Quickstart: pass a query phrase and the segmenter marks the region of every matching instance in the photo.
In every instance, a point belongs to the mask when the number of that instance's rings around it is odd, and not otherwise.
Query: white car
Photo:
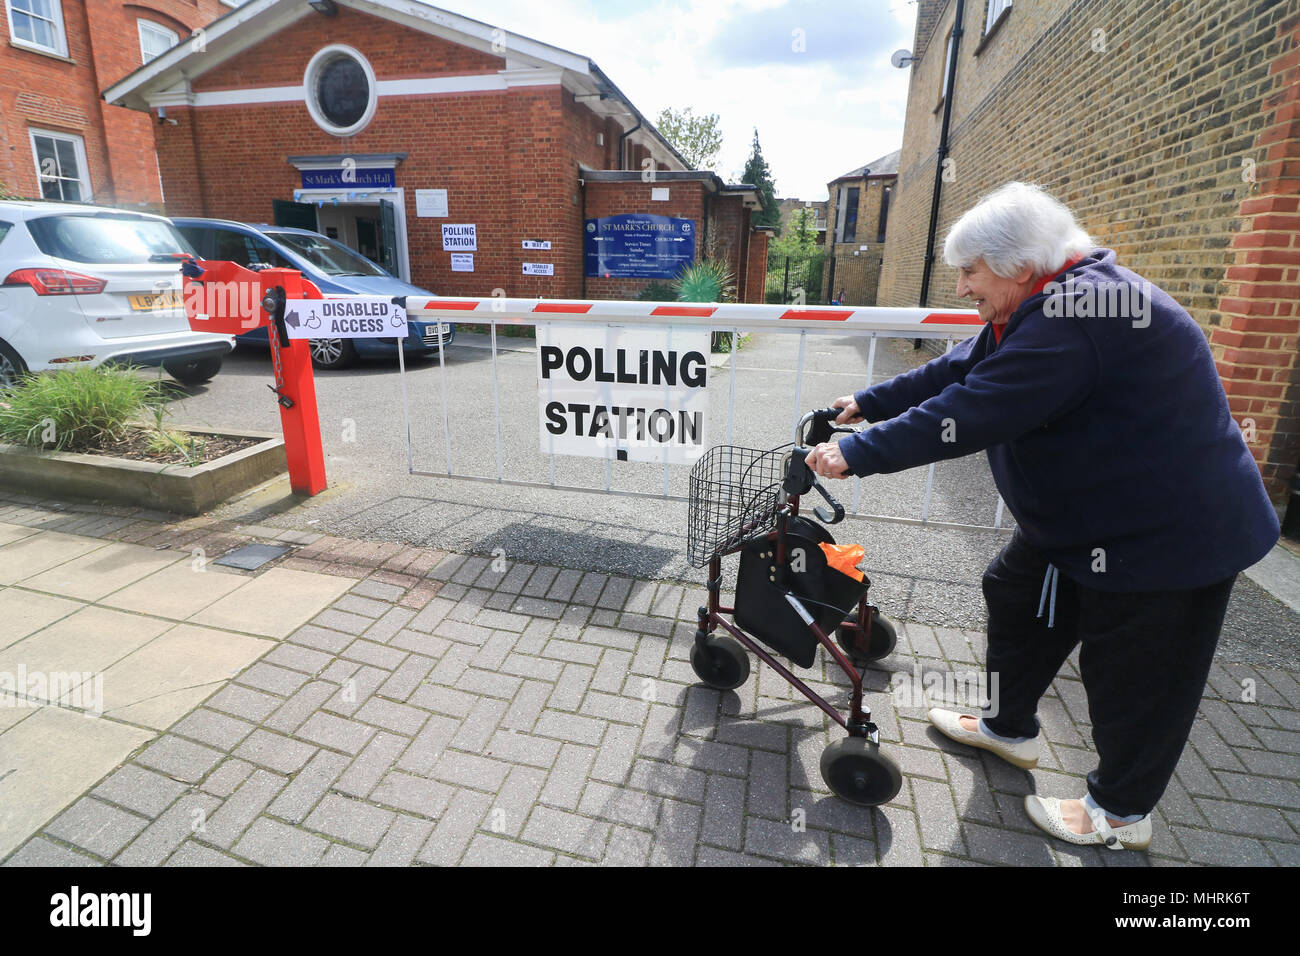
[[[219,371],[224,356],[233,349],[233,336],[191,331],[185,314],[178,254],[193,251],[169,220],[159,216],[90,205],[34,201],[0,201],[0,386],[10,384],[25,372],[108,362],[141,366],[160,366],[186,386],[208,381]]]

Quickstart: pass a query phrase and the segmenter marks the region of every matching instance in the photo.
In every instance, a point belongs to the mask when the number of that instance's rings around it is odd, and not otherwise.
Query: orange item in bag
[[[820,543],[821,548],[825,554],[828,566],[845,574],[856,581],[862,581],[866,575],[855,566],[865,557],[865,550],[863,546],[855,544],[843,545]]]

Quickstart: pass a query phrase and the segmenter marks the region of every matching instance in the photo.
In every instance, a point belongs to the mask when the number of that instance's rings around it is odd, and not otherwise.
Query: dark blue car
[[[302,228],[195,218],[174,218],[173,223],[194,248],[200,259],[232,261],[247,267],[261,264],[298,269],[325,294],[356,294],[390,296],[428,296],[434,294],[399,279],[338,241]],[[315,367],[323,369],[345,368],[358,358],[397,357],[397,338],[336,339],[310,339],[311,358]],[[412,319],[409,323],[411,334],[405,341],[406,355],[436,355],[439,347],[439,323]],[[237,341],[267,345],[267,328],[260,327],[237,337]],[[454,324],[441,323],[442,347],[452,344],[455,333]]]

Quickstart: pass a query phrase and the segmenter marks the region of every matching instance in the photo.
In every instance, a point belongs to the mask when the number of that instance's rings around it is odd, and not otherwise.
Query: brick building
[[[4,42],[0,44],[0,181],[12,194],[25,197],[87,201],[118,205],[160,207],[162,196],[154,146],[155,119],[147,115],[107,104],[100,97],[100,89],[178,44],[198,42],[192,32],[237,4],[218,0],[3,0],[6,15],[0,19]]]
[[[809,209],[810,218],[809,226],[817,235],[818,245],[822,244],[827,225],[826,218],[827,201],[818,201],[804,200],[793,198],[778,199],[778,206],[780,217],[780,227],[783,234],[800,209]]]
[[[722,258],[736,277],[739,298],[760,301],[766,256],[767,233],[750,228],[750,214],[762,206],[753,187],[727,185],[711,172],[693,171],[591,59],[412,0],[252,0],[206,28],[205,49],[175,49],[105,89],[106,101],[166,116],[157,139],[168,214],[302,225],[345,238],[350,227],[367,220],[381,224],[382,257],[401,277],[445,295],[482,295],[499,288],[510,296],[598,297],[635,295],[653,280],[604,274],[586,267],[587,225],[595,218],[634,215],[672,220],[693,237],[695,255]],[[448,246],[443,227],[473,225],[474,240],[457,252]]]
[[[831,301],[843,290],[845,304],[875,306],[884,253],[884,245],[890,208],[898,177],[899,151],[893,151],[828,183],[828,225],[824,239],[826,257],[822,287],[826,300]]]
[[[1233,412],[1245,431],[1271,494],[1280,500],[1300,454],[1300,369],[1297,365],[1300,262],[1300,13],[1294,0],[1179,0],[1044,0],[1024,4],[1001,0],[966,0],[960,31],[954,31],[958,0],[919,0],[898,190],[891,210],[879,302],[891,306],[918,305],[942,121],[946,51],[957,46],[949,148],[932,251],[939,256],[946,229],[987,191],[1013,179],[1039,182],[1073,209],[1096,241],[1117,251],[1119,261],[1169,292],[1204,327]],[[927,304],[957,306],[955,272],[936,259]]]

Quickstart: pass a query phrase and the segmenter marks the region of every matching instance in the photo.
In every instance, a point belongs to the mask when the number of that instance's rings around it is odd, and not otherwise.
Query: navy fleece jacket
[[[1190,315],[1168,295],[1117,264],[1113,250],[1097,249],[1016,307],[997,343],[991,326],[923,366],[854,395],[864,419],[878,424],[840,441],[845,461],[854,475],[888,473],[986,450],[996,485],[1027,543],[1044,553],[1066,576],[1088,587],[1110,591],[1185,589],[1216,583],[1257,562],[1278,539],[1280,528],[1256,465],[1231,414],[1205,336]],[[1146,310],[1117,315],[1088,291],[1087,283],[1128,283],[1143,288]]]

